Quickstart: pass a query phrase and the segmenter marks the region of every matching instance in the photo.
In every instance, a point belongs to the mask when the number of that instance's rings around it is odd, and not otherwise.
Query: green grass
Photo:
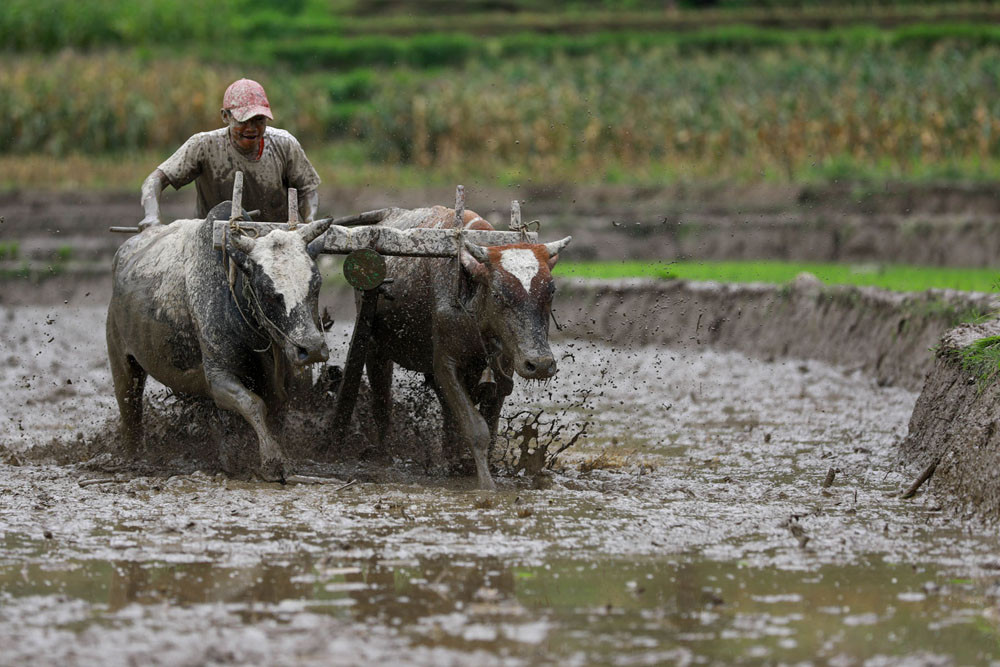
[[[780,182],[883,182],[887,180],[995,180],[1000,178],[1000,97],[994,94],[1000,75],[1000,47],[904,49],[884,44],[862,48],[822,47],[705,52],[688,57],[674,48],[641,49],[628,55],[612,50],[542,62],[528,52],[491,62],[475,61],[460,68],[384,67],[302,72],[232,65],[209,65],[193,57],[143,59],[139,52],[62,53],[54,57],[10,55],[0,73],[0,156],[16,158],[0,166],[3,187],[25,186],[38,156],[129,159],[130,154],[158,153],[130,178],[139,180],[194,132],[218,127],[221,93],[233,79],[249,75],[265,84],[274,106],[275,124],[295,133],[316,166],[339,182],[394,182],[370,179],[397,167],[421,182],[577,183]],[[72,180],[90,179],[91,164],[67,174]],[[53,172],[33,171],[54,180]]]
[[[554,272],[558,276],[608,279],[623,278],[652,278],[737,283],[760,282],[774,284],[786,284],[803,272],[809,272],[828,285],[872,286],[896,291],[909,292],[938,288],[983,292],[995,291],[1000,283],[1000,269],[976,268],[928,267],[877,264],[857,265],[768,261],[705,262],[699,261],[653,262],[566,262],[559,263]]]
[[[362,3],[296,0],[270,4],[264,0],[216,0],[198,5],[178,0],[103,0],[97,3],[74,0],[6,0],[0,19],[0,42],[5,50],[55,52],[66,47],[87,49],[128,46],[185,46],[214,42],[244,58],[260,49],[232,48],[253,39],[256,44],[281,43],[293,48],[299,41],[321,39],[308,48],[324,47],[328,58],[368,63],[395,50],[397,55],[441,64],[457,56],[441,49],[456,33],[490,37],[512,32],[536,33],[540,39],[531,41],[532,47],[550,51],[554,46],[602,30],[620,34],[636,27],[668,34],[683,34],[682,43],[704,43],[703,30],[745,24],[791,30],[803,26],[822,26],[831,33],[851,24],[897,26],[918,21],[938,26],[957,21],[973,22],[975,29],[988,28],[998,11],[990,3],[887,3],[879,8],[858,0],[851,6],[807,6],[794,2],[738,3],[712,10],[662,11],[662,3],[651,0],[504,3],[515,12],[499,11],[485,3],[453,2],[397,3],[397,7],[372,7]],[[353,42],[345,33],[362,36],[421,35],[418,44],[383,44],[368,40]],[[709,38],[708,46],[731,44],[733,37],[728,33],[721,39]],[[741,44],[758,43],[761,38],[753,35],[735,38]],[[768,36],[762,40],[769,43],[787,38]],[[468,42],[474,51],[482,39]]]
[[[0,242],[0,260],[13,260],[18,258],[19,254],[19,243],[16,241],[9,241],[5,242]]]
[[[325,52],[324,59],[358,64],[392,57],[441,66],[464,56],[453,49],[456,36],[468,40],[457,49],[472,54],[481,51],[485,37],[494,42],[488,48],[497,49],[496,38],[519,32],[513,43],[538,51],[587,49],[591,33],[608,32],[598,43],[617,42],[635,29],[661,34],[669,41],[696,47],[744,46],[802,41],[801,27],[822,26],[809,32],[832,35],[835,42],[843,38],[838,33],[855,25],[879,25],[894,29],[918,22],[932,25],[935,42],[943,29],[953,36],[980,39],[1000,12],[990,3],[909,3],[878,7],[858,1],[851,6],[793,6],[799,3],[747,3],[710,10],[662,11],[662,4],[654,0],[617,2],[609,1],[559,3],[530,2],[513,7],[514,13],[497,11],[483,3],[451,2],[411,3],[400,3],[396,12],[374,7],[333,5],[325,0],[292,0],[274,4],[261,0],[219,0],[198,4],[173,0],[103,0],[97,3],[74,0],[6,0],[0,19],[0,42],[5,50],[54,53],[64,48],[95,48],[168,45],[172,48],[211,43],[210,52],[219,53],[218,45],[244,45],[252,39],[255,47],[240,49],[240,58],[260,55],[272,43],[305,57],[317,49]],[[972,26],[954,36],[947,23],[970,22]],[[386,40],[385,36],[419,36],[415,43]],[[725,30],[717,36],[703,34],[718,28]],[[808,35],[803,38],[810,42],[818,38]]]
[[[955,351],[962,369],[977,380],[977,385],[980,392],[1000,371],[1000,336],[994,336],[978,340],[968,346]]]

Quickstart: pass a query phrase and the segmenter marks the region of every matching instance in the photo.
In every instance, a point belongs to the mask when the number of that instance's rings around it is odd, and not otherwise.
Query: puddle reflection
[[[6,565],[0,568],[0,599],[5,605],[30,596],[60,596],[84,601],[91,606],[91,624],[115,621],[116,613],[132,605],[168,604],[182,607],[222,603],[250,624],[266,617],[286,623],[299,613],[333,614],[347,621],[396,627],[417,644],[464,649],[484,648],[498,655],[600,660],[628,654],[632,659],[665,660],[685,659],[790,661],[865,656],[945,655],[960,663],[979,663],[1000,658],[1000,640],[993,603],[982,595],[987,583],[945,579],[933,569],[875,561],[862,565],[828,566],[809,572],[744,567],[738,564],[686,558],[632,562],[556,560],[542,565],[518,565],[492,558],[472,559],[444,556],[423,560],[342,562],[305,557],[241,568],[218,567],[210,562],[189,563],[72,561]]]

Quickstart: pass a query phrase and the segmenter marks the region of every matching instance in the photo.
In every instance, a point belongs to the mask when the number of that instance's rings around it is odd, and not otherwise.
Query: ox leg
[[[502,410],[505,396],[499,395],[494,398],[481,402],[479,409],[486,423],[489,430],[489,449],[491,454],[495,447],[497,436],[499,418]]]
[[[479,407],[480,411],[488,426],[490,434],[490,448],[491,454],[495,447],[497,436],[499,418],[501,414],[503,405],[507,396],[511,395],[513,388],[513,381],[501,372],[497,372],[496,377],[497,389],[493,396],[481,402]]]
[[[442,403],[443,409],[450,409],[462,440],[470,446],[475,461],[479,486],[485,490],[495,490],[496,486],[490,474],[488,464],[488,454],[490,442],[490,433],[488,425],[481,414],[475,407],[452,363],[444,360],[434,359],[435,378],[445,399]]]
[[[384,447],[390,430],[391,416],[391,387],[393,372],[393,361],[379,354],[376,349],[372,348],[368,352],[365,363],[367,374],[372,395],[372,403],[373,415],[377,422],[377,436],[380,447]]]
[[[260,464],[259,475],[264,481],[283,481],[285,474],[285,459],[278,444],[267,427],[267,412],[264,400],[249,390],[232,374],[224,371],[206,372],[212,398],[218,407],[238,413],[249,423],[256,433],[259,443]]]
[[[462,450],[460,446],[458,429],[454,415],[450,409],[444,393],[439,384],[431,378],[430,383],[438,399],[442,414],[442,445],[441,452],[446,463],[451,470],[457,470],[461,469]]]
[[[110,357],[110,363],[114,388],[122,419],[122,430],[126,455],[133,457],[136,453],[142,437],[142,396],[147,375],[146,371],[129,355],[112,353]]]

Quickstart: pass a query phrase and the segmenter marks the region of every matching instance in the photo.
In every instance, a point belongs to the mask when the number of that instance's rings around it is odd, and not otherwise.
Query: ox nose
[[[551,356],[544,356],[524,360],[521,374],[526,378],[531,379],[546,379],[556,374],[557,366],[555,359]]]
[[[309,348],[302,346],[296,346],[297,362],[302,365],[326,361],[329,357],[329,349],[325,342],[318,347],[313,347]]]

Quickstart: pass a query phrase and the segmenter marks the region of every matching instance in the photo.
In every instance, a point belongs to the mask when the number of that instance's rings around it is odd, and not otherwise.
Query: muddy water
[[[75,309],[71,317],[26,307],[0,313],[4,361],[0,382],[6,397],[0,441],[19,465],[0,465],[0,664],[206,664],[509,663],[681,663],[982,664],[1000,660],[1000,559],[996,531],[942,513],[931,496],[905,502],[892,495],[913,476],[892,463],[916,396],[812,361],[767,363],[732,354],[647,348],[618,350],[594,343],[562,341],[555,348],[563,370],[554,382],[520,388],[510,404],[543,407],[542,431],[563,427],[563,438],[588,421],[588,432],[546,478],[503,477],[496,495],[470,491],[469,480],[449,478],[403,458],[385,463],[391,481],[364,481],[339,492],[335,486],[280,486],[237,481],[210,473],[109,474],[81,466],[44,464],[54,438],[64,448],[102,428],[113,412],[103,350],[100,307]],[[81,479],[111,480],[81,488]],[[329,467],[346,478],[354,468]]]

